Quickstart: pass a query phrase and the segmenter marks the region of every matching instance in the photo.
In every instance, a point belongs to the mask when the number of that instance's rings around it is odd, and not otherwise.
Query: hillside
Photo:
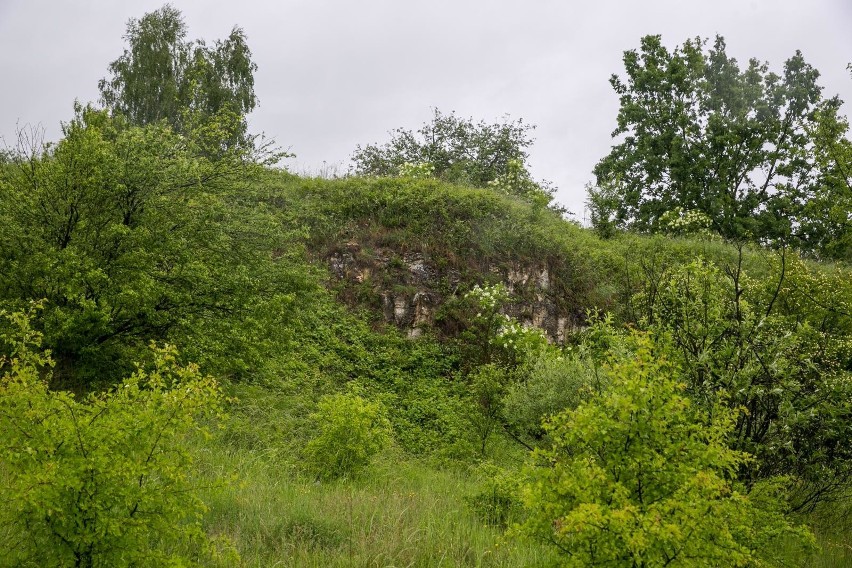
[[[493,122],[436,109],[420,128],[397,127],[385,141],[355,145],[347,175],[333,179],[294,175],[279,165],[293,155],[249,128],[257,102],[253,53],[240,25],[224,39],[192,39],[180,9],[168,4],[127,22],[123,51],[106,68],[96,104],[76,102],[58,140],[46,142],[42,128],[24,126],[0,152],[0,567],[323,566],[836,567],[852,565],[852,146],[840,99],[824,92],[817,70],[797,50],[779,73],[753,58],[745,66],[726,53],[726,39],[694,37],[675,47],[658,35],[644,35],[610,80],[620,103],[609,153],[598,160],[585,194],[592,229],[579,226],[555,200],[559,188],[532,175],[533,124],[507,115]],[[581,162],[569,145],[554,155],[572,168]],[[274,114],[292,117],[290,100],[279,93]]]
[[[477,287],[504,285],[506,296],[498,311],[528,327],[540,327],[551,343],[579,354],[602,341],[612,349],[614,338],[594,338],[602,329],[595,312],[608,312],[615,318],[607,325],[653,330],[669,336],[682,366],[701,375],[712,369],[702,358],[709,357],[754,382],[749,395],[738,399],[752,409],[754,422],[740,420],[738,428],[767,427],[766,420],[777,421],[779,404],[791,418],[802,396],[813,420],[795,418],[797,433],[786,443],[771,434],[757,442],[741,431],[742,446],[759,453],[761,445],[789,444],[801,453],[816,434],[840,460],[826,467],[839,467],[825,485],[813,477],[789,497],[822,538],[825,565],[843,565],[846,524],[825,513],[818,496],[842,486],[845,427],[836,430],[840,416],[813,418],[814,397],[828,403],[820,384],[827,376],[794,369],[796,353],[810,352],[806,366],[850,368],[848,345],[852,291],[849,267],[806,261],[787,251],[770,251],[745,245],[735,246],[710,237],[676,238],[623,235],[607,241],[550,211],[491,191],[448,185],[433,180],[389,179],[308,180],[278,173],[263,180],[265,200],[279,210],[287,226],[300,228],[306,257],[346,312],[371,327],[363,333],[386,345],[394,343],[394,362],[380,357],[390,351],[366,348],[381,359],[350,377],[386,403],[399,449],[412,458],[463,472],[473,463],[483,464],[473,470],[492,496],[484,504],[470,488],[465,508],[500,526],[520,512],[502,505],[512,465],[530,446],[542,443],[536,422],[568,399],[558,390],[575,388],[578,370],[562,370],[541,359],[526,360],[518,348],[497,348],[481,335],[496,332],[479,320],[469,294]],[[812,457],[765,455],[762,466],[744,475],[786,474],[799,467],[803,473],[816,465]],[[478,368],[495,362],[507,369],[508,390],[485,391],[477,384]],[[751,367],[766,364],[796,375],[795,384],[761,387],[771,377]],[[522,548],[527,566],[543,552]],[[515,565],[519,560],[496,556],[496,564]],[[793,397],[778,394],[779,388],[796,388]],[[464,560],[457,556],[453,562],[477,564],[484,560]],[[835,393],[841,406],[849,394]],[[415,564],[436,562],[416,556]]]
[[[737,410],[726,436],[733,448],[756,456],[754,461],[734,461],[738,477],[754,488],[789,475],[778,517],[791,524],[769,525],[788,544],[771,548],[774,560],[839,566],[850,559],[842,543],[850,535],[845,509],[831,509],[848,494],[849,373],[852,368],[852,279],[848,267],[805,260],[788,251],[773,251],[699,235],[689,239],[622,234],[606,241],[547,208],[489,190],[407,178],[308,179],[265,169],[231,185],[211,186],[176,209],[175,194],[163,193],[168,219],[182,218],[205,238],[150,241],[137,229],[121,232],[123,257],[103,256],[95,234],[81,220],[68,248],[54,250],[25,228],[8,245],[31,253],[6,256],[20,271],[39,271],[32,286],[88,265],[115,275],[84,302],[72,288],[23,289],[7,280],[7,316],[30,300],[47,299],[28,316],[57,361],[52,383],[85,392],[119,380],[135,359],[150,366],[147,341],[169,342],[221,382],[229,415],[210,439],[191,437],[192,480],[210,509],[201,518],[206,534],[227,537],[246,565],[453,565],[528,566],[555,563],[555,551],[530,528],[538,509],[519,489],[535,475],[530,449],[557,448],[559,441],[542,422],[566,409],[593,407],[635,360],[641,366],[644,341],[701,407],[723,388],[728,406]],[[816,554],[790,537],[803,522],[815,531],[823,550]],[[159,264],[134,266],[139,244],[170,263],[163,273]],[[153,197],[145,221],[157,235],[157,198]],[[106,335],[125,310],[137,327],[120,326]],[[222,551],[204,562],[232,564],[235,558]],[[54,273],[42,272],[39,261],[52,254]],[[0,535],[7,543],[17,535],[14,523]],[[92,271],[84,273],[79,286],[92,286]],[[20,319],[14,316],[5,329],[12,334]],[[153,316],[163,326],[142,326]]]

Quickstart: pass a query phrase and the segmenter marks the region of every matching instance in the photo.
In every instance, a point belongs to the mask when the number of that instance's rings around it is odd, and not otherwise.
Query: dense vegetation
[[[0,432],[0,566],[272,565],[671,566],[843,566],[850,562],[852,456],[852,281],[841,230],[805,240],[803,217],[763,224],[772,209],[748,200],[724,211],[699,207],[687,195],[708,195],[717,180],[699,191],[677,154],[678,181],[665,187],[681,194],[598,217],[598,231],[581,228],[552,207],[550,192],[526,173],[527,126],[520,122],[491,125],[440,114],[417,135],[400,129],[389,144],[356,149],[356,175],[336,180],[300,178],[273,167],[276,156],[245,131],[245,113],[254,106],[250,54],[238,28],[225,43],[186,42],[181,14],[168,6],[128,25],[129,50],[109,67],[114,78],[101,84],[105,109],[78,105],[59,142],[46,145],[24,133],[0,163]],[[719,39],[708,57],[692,42],[671,55],[653,38],[644,39],[645,62],[662,57],[676,77],[692,77],[704,97],[710,67],[731,81],[782,87],[758,67],[741,74]],[[819,103],[802,130],[834,145],[807,144],[814,187],[842,193],[848,145],[838,107]],[[505,275],[531,267],[547,271],[547,295],[573,325],[559,344],[528,323],[526,306],[546,291],[516,287]],[[427,292],[440,300],[415,338],[386,320],[381,293]],[[598,166],[604,185],[590,196],[599,206],[633,182],[611,172],[659,168],[630,149],[659,147],[629,140]],[[335,255],[350,250],[375,261],[355,278],[329,270]],[[404,277],[414,256],[434,275],[414,290]],[[233,90],[211,80],[233,62]],[[167,90],[140,88],[169,69]],[[723,144],[717,137],[695,129],[694,141]],[[716,118],[695,123],[720,129]]]
[[[838,111],[842,103],[837,97],[824,97],[818,84],[819,72],[806,62],[800,51],[785,62],[781,75],[770,71],[767,64],[751,59],[744,70],[727,54],[724,38],[718,36],[709,51],[699,37],[669,51],[659,35],[643,37],[640,49],[624,53],[626,79],[613,75],[610,82],[621,100],[614,135],[622,140],[594,167],[598,187],[591,191],[589,200],[596,226],[605,232],[617,227],[657,232],[690,214],[702,216],[714,232],[726,238],[754,240],[766,244],[794,246],[805,253],[822,258],[849,260],[849,217],[852,176],[848,124]]]

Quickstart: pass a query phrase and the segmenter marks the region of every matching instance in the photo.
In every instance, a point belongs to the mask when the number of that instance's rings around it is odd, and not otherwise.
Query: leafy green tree
[[[193,459],[186,445],[189,436],[208,433],[207,424],[222,411],[223,397],[215,380],[201,375],[195,365],[179,366],[173,347],[154,348],[154,365],[148,370],[141,367],[111,390],[79,398],[67,392],[48,389],[52,361],[48,352],[40,350],[40,334],[32,329],[26,312],[2,313],[14,330],[2,338],[10,344],[12,357],[0,359],[0,431],[0,469],[4,482],[0,524],[0,566],[53,566],[89,568],[99,566],[153,566],[177,565],[206,556],[230,564],[237,559],[228,546],[210,539],[199,524],[204,507],[190,473]]]
[[[186,41],[187,30],[181,12],[167,3],[161,8],[128,22],[125,38],[128,45],[123,54],[109,65],[110,77],[99,82],[102,103],[114,112],[124,115],[133,124],[142,126],[164,120],[177,132],[185,133],[190,114],[197,114],[206,120],[225,110],[241,117],[237,129],[224,141],[231,145],[250,142],[252,137],[247,136],[244,116],[257,107],[253,74],[258,66],[254,63],[242,29],[234,27],[227,39],[208,45],[202,40]]]
[[[54,145],[34,144],[18,148],[11,163],[0,169],[0,234],[0,301],[17,306],[30,300],[48,300],[37,322],[57,362],[55,380],[68,388],[85,388],[89,383],[122,376],[151,340],[176,342],[204,364],[218,359],[223,374],[241,374],[263,358],[251,354],[264,345],[264,326],[286,311],[291,280],[284,263],[272,260],[272,251],[279,246],[284,234],[274,218],[263,214],[261,205],[250,200],[246,182],[257,177],[261,167],[246,156],[250,151],[236,147],[209,159],[205,149],[218,148],[219,134],[230,130],[239,117],[223,114],[196,126],[189,135],[178,135],[164,122],[135,127],[120,115],[78,107],[76,118],[64,126],[64,138]]]
[[[357,146],[352,156],[354,172],[359,175],[382,176],[395,176],[408,164],[428,164],[434,177],[447,181],[481,187],[495,186],[499,189],[523,197],[536,192],[546,196],[549,203],[552,187],[532,181],[527,171],[527,150],[533,141],[529,133],[535,128],[520,120],[489,123],[460,118],[454,113],[444,114],[435,108],[432,120],[415,132],[401,128],[394,130],[390,141],[383,145]]]
[[[503,400],[509,379],[509,374],[506,370],[492,363],[479,366],[468,378],[468,396],[473,409],[468,418],[477,438],[479,453],[485,457],[489,439],[502,423]]]
[[[850,361],[852,357],[850,306],[852,294],[846,273],[824,274],[812,270],[789,253],[777,256],[770,272],[761,279],[753,279],[743,268],[741,254],[736,262],[722,269],[702,259],[670,269],[662,277],[653,295],[645,294],[636,299],[648,305],[649,328],[673,347],[669,355],[677,364],[690,395],[709,404],[723,391],[728,393],[728,405],[746,410],[737,416],[730,444],[755,456],[755,460],[744,465],[738,475],[746,484],[780,475],[791,476],[797,487],[791,506],[797,509],[810,509],[821,500],[832,499],[852,477],[852,454],[846,442],[852,435]]]
[[[839,101],[833,99],[820,105],[814,114],[814,120],[809,132],[813,140],[812,154],[819,173],[810,191],[805,197],[800,232],[800,237],[818,257],[852,262],[852,218],[849,213],[852,209],[852,142],[849,138],[849,121],[839,113]]]
[[[660,36],[645,36],[639,49],[624,52],[625,78],[613,75],[610,82],[621,100],[614,136],[622,138],[595,167],[597,186],[590,191],[589,202],[596,225],[605,228],[613,225],[645,232],[659,231],[663,214],[678,207],[684,212],[698,211],[710,218],[712,230],[727,238],[754,240],[765,243],[788,242],[798,233],[807,200],[820,167],[808,153],[813,140],[815,111],[824,100],[817,82],[819,74],[798,52],[786,62],[781,76],[770,71],[767,65],[752,58],[744,68],[726,53],[725,39],[718,35],[709,51],[701,39],[689,40],[673,50],[666,49]],[[804,239],[802,243],[807,250],[818,246]]]
[[[783,501],[777,495],[778,485],[766,485],[746,493],[734,483],[735,474],[750,456],[729,448],[726,441],[736,422],[736,412],[716,404],[710,410],[694,404],[684,393],[685,385],[677,381],[677,370],[644,336],[636,335],[634,356],[614,363],[609,372],[613,382],[610,389],[553,418],[547,425],[552,447],[534,451],[534,465],[529,469],[523,495],[528,517],[517,530],[553,545],[563,556],[565,566],[623,566],[628,567],[773,565],[773,547],[782,542],[807,545],[813,539],[805,529],[795,527],[783,516]]]

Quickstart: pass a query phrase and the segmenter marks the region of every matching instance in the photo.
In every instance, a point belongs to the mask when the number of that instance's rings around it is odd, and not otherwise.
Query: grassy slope
[[[221,478],[236,474],[239,483],[209,493],[208,530],[232,538],[248,566],[529,566],[549,564],[549,551],[537,545],[504,540],[500,532],[481,523],[464,500],[478,489],[474,456],[464,438],[464,411],[457,384],[458,352],[429,338],[411,343],[390,330],[373,331],[369,298],[346,309],[318,287],[297,301],[297,308],[282,336],[287,338],[266,380],[234,386],[233,419],[221,438],[197,447],[203,477]],[[628,320],[634,315],[631,297],[669,267],[701,255],[723,265],[736,262],[737,251],[718,242],[626,237],[606,242],[555,215],[486,191],[454,187],[429,181],[301,179],[284,174],[271,174],[259,191],[265,201],[277,207],[287,230],[304,236],[301,243],[321,268],[308,271],[317,283],[326,279],[321,262],[336,246],[351,239],[400,251],[416,251],[461,272],[466,286],[487,279],[486,267],[538,261],[550,266],[566,303],[579,312],[594,307],[615,311]],[[300,451],[311,432],[307,417],[319,395],[340,389],[357,380],[392,407],[398,445],[382,455],[362,479],[320,485],[302,473]],[[846,539],[849,523],[836,523],[822,532],[826,552],[810,561],[816,566],[842,566],[852,562]],[[754,250],[745,252],[745,263],[755,279],[771,273],[775,262],[770,254]],[[498,461],[515,461],[524,454],[505,442],[489,458]]]

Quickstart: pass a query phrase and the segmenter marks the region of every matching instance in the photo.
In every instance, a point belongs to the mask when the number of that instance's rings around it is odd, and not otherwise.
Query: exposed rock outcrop
[[[542,264],[525,265],[517,263],[501,266],[490,264],[477,275],[471,275],[466,282],[458,267],[433,261],[421,252],[398,253],[390,248],[365,249],[356,241],[349,241],[329,255],[327,261],[332,274],[345,290],[357,287],[361,290],[360,301],[364,301],[364,292],[372,296],[385,322],[393,324],[413,338],[420,336],[425,329],[434,325],[436,312],[449,298],[463,293],[482,280],[483,273],[491,275],[490,281],[502,281],[516,300],[505,308],[505,312],[526,325],[541,328],[552,342],[563,343],[570,332],[578,327],[580,318],[562,305],[555,293],[560,287],[554,285],[554,277],[549,266]]]

